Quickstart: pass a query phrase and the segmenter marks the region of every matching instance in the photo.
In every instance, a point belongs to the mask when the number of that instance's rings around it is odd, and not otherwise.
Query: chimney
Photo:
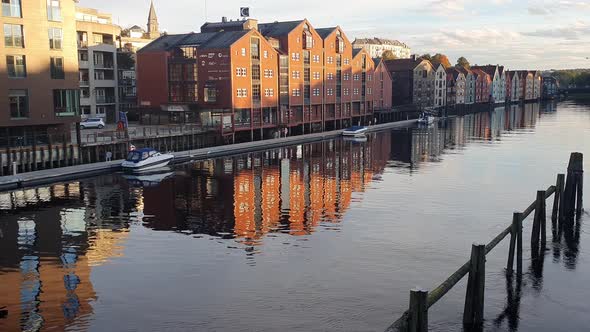
[[[227,23],[227,18],[228,17],[224,16],[222,18],[222,23]]]
[[[416,61],[416,54],[412,54],[411,57],[412,60],[415,61]]]

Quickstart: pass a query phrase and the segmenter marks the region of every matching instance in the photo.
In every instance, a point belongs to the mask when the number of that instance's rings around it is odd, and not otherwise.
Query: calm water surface
[[[143,331],[382,331],[406,309],[410,287],[433,288],[467,260],[472,242],[487,242],[510,223],[513,210],[522,210],[533,200],[537,191],[554,183],[557,172],[564,172],[570,151],[586,153],[585,169],[590,169],[590,104],[568,101],[554,105],[529,105],[454,118],[436,127],[373,133],[365,144],[337,140],[183,165],[157,177],[136,179],[114,174],[55,186],[0,194],[0,307],[6,306],[10,314],[0,321],[0,330]],[[590,329],[590,285],[590,253],[586,213],[577,228],[556,242],[551,241],[543,262],[532,264],[529,247],[530,219],[525,224],[525,275],[520,283],[508,287],[504,273],[508,241],[504,242],[487,257],[485,331],[582,331]],[[460,331],[465,284],[464,280],[430,310],[430,328],[435,331]]]

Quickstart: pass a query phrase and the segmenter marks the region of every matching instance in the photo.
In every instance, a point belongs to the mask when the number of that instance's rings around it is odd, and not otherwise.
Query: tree
[[[130,53],[126,52],[120,52],[118,53],[117,54],[117,59],[118,67],[122,69],[133,69],[135,66],[135,60],[133,56]]]
[[[382,54],[382,59],[387,60],[391,60],[398,59],[398,57],[392,52],[394,51],[389,50],[385,50]]]
[[[436,65],[441,64],[446,68],[450,68],[451,66],[451,64],[447,56],[443,54],[439,53],[436,53],[432,58],[431,62]]]
[[[429,53],[425,53],[427,54],[424,54],[418,58],[425,60],[432,61],[432,57]]]
[[[457,62],[456,67],[466,68],[468,69],[470,68],[470,64],[468,60],[465,57],[461,57],[457,59]]]

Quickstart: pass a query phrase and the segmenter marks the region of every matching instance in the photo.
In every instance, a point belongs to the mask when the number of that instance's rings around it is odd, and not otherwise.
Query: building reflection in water
[[[106,219],[97,218],[101,213],[101,199],[113,199],[109,191],[123,192],[106,186],[97,191],[81,187],[80,183],[57,185],[47,188],[32,189],[0,194],[0,281],[0,306],[7,306],[8,316],[0,321],[0,331],[37,331],[41,329],[71,330],[86,330],[89,319],[93,312],[91,304],[97,297],[90,278],[92,268],[103,264],[113,257],[120,256],[122,247],[128,235],[127,226],[120,227]],[[116,204],[110,206],[110,215],[122,213],[112,209]]]
[[[0,194],[0,306],[8,306],[8,317],[0,320],[0,330],[37,330],[43,328],[85,330],[97,295],[90,280],[92,270],[121,255],[131,224],[141,223],[150,229],[234,239],[250,248],[260,244],[266,234],[281,233],[297,236],[308,235],[319,229],[338,230],[344,214],[385,171],[406,172],[410,174],[421,167],[423,162],[439,162],[447,151],[462,148],[472,141],[498,142],[505,131],[534,127],[540,114],[538,105],[531,104],[524,107],[509,107],[448,120],[438,126],[397,130],[370,135],[365,143],[335,140],[189,164],[177,168],[176,175],[165,179],[158,186],[134,187],[119,175],[104,176],[78,183]],[[565,246],[554,250],[554,257],[564,255],[567,266],[575,266],[577,251],[576,232],[563,234]]]

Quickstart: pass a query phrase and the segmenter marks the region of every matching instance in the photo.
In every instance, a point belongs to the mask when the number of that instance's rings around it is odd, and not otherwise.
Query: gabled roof
[[[137,25],[133,25],[132,27],[128,28],[128,30],[133,31],[138,31],[145,32],[145,30],[141,27]]]
[[[268,37],[279,37],[288,35],[289,33],[301,24],[305,20],[299,20],[295,21],[277,22],[270,23],[258,24],[258,29],[263,36]]]
[[[471,69],[473,74],[477,77],[482,76],[487,76],[491,78],[492,75],[491,75],[484,71],[479,68],[476,68],[472,67]]]
[[[454,67],[461,72],[466,76],[469,76],[467,75],[472,74],[472,70],[468,68],[462,67]]]
[[[138,53],[141,53],[157,51],[166,51],[171,49],[177,45],[180,41],[188,36],[188,34],[168,34],[166,35],[162,35],[158,38],[153,41],[139,50]]]
[[[419,59],[415,59],[409,58],[411,59],[401,59],[387,60],[386,59],[385,64],[389,72],[404,71],[409,70],[413,70],[420,64],[425,61],[429,63],[431,63],[426,60]]]
[[[460,75],[466,75],[461,70],[455,67],[451,67],[447,69],[446,68],[447,75],[447,79],[451,79],[448,77],[451,77],[456,80],[458,79]]]
[[[316,31],[320,36],[323,39],[325,39],[338,28],[336,27],[331,27],[327,28],[322,28],[316,29]]]
[[[372,58],[372,59],[374,63],[376,68],[383,60],[384,62],[383,58]]]
[[[494,77],[497,69],[499,67],[496,65],[486,65],[484,66],[473,66],[470,68],[474,69],[478,69],[483,71],[492,77]]]
[[[363,49],[353,49],[352,52],[352,58],[354,59]]]
[[[363,44],[384,45],[392,45],[396,46],[407,47],[407,45],[398,41],[399,40],[392,40],[374,37],[375,38],[359,38],[354,40],[353,44]]]
[[[244,22],[245,21],[229,21],[227,22],[208,22],[204,23],[201,27],[201,32],[217,32],[223,30],[228,31],[243,30]]]

